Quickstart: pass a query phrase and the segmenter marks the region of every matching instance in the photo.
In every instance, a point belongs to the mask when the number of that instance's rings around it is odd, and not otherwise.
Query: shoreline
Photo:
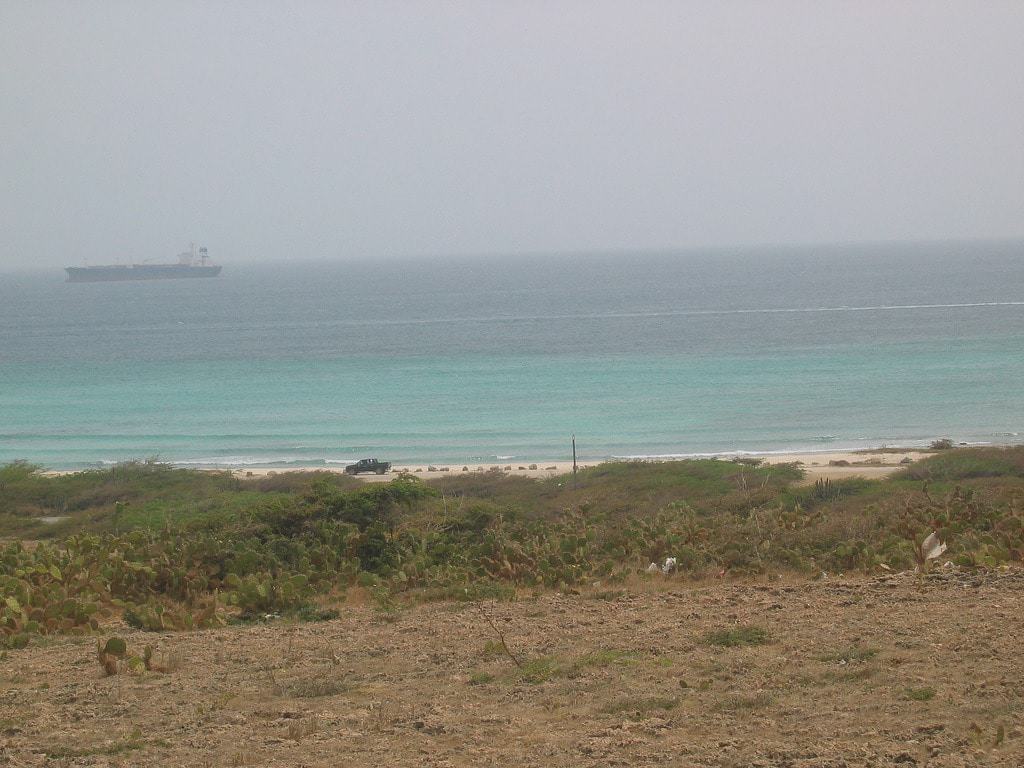
[[[899,449],[884,448],[875,450],[775,453],[743,453],[634,459],[617,459],[578,461],[577,466],[582,469],[613,463],[667,463],[701,459],[713,459],[725,461],[740,459],[759,460],[767,465],[796,463],[805,471],[804,483],[812,483],[820,479],[837,480],[852,477],[877,478],[886,477],[906,465],[904,459],[914,462],[934,453],[925,449]],[[386,475],[356,475],[360,480],[371,482],[386,482],[401,473],[408,473],[425,480],[476,474],[491,471],[500,471],[510,475],[545,479],[572,473],[572,461],[563,460],[550,462],[478,463],[463,465],[418,463],[400,464],[393,466],[392,472]],[[232,474],[239,477],[265,477],[288,472],[328,471],[334,473],[344,473],[344,467],[232,468]]]
[[[910,462],[915,462],[935,452],[929,449],[881,447],[870,449],[776,452],[741,452],[577,461],[577,467],[584,469],[610,463],[666,463],[699,459],[736,460],[759,460],[767,465],[796,463],[805,471],[804,483],[812,483],[820,479],[837,480],[854,477],[873,479],[886,477]],[[402,473],[408,473],[425,480],[464,476],[498,470],[509,475],[546,479],[572,472],[572,462],[567,460],[551,461],[534,461],[518,460],[514,462],[476,462],[465,464],[414,462],[394,464],[391,472],[385,475],[362,474],[354,477],[366,482],[387,482]],[[208,472],[228,472],[241,479],[253,479],[300,472],[327,472],[344,475],[344,465],[298,465],[247,467],[206,465],[201,467],[182,463],[173,466]],[[46,470],[44,474],[54,476],[74,474],[93,470],[76,469],[72,470]]]

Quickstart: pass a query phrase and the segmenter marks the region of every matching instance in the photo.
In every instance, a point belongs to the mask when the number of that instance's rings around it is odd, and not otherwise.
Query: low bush
[[[133,627],[161,631],[215,626],[231,618],[323,615],[323,600],[355,585],[366,588],[390,616],[408,600],[514,599],[520,588],[577,588],[597,584],[597,594],[656,563],[675,557],[674,579],[682,576],[901,569],[919,565],[922,541],[933,532],[948,546],[943,558],[971,568],[991,567],[1024,559],[1024,448],[953,450],[932,455],[885,481],[849,480],[798,487],[798,468],[716,461],[609,464],[582,471],[575,491],[566,477],[542,481],[483,472],[426,483],[409,476],[371,485],[318,473],[305,478],[284,476],[265,487],[221,473],[192,472],[146,463],[54,478],[25,463],[0,467],[0,529],[9,540],[0,546],[0,640],[7,647],[21,646],[34,634],[95,632],[119,612]],[[67,512],[62,540],[10,540],[42,510]],[[707,641],[724,646],[764,641],[754,628],[732,629]]]
[[[724,647],[752,646],[763,645],[771,642],[771,637],[769,632],[763,628],[750,625],[744,625],[725,629],[716,630],[708,633],[704,638],[705,644]]]
[[[1024,478],[1024,451],[1020,448],[970,448],[944,452],[907,466],[898,476],[903,479],[936,482],[961,481],[970,479],[1003,477]]]

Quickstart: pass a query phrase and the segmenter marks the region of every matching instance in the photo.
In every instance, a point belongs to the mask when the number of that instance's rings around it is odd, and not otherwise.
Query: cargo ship
[[[95,282],[217,277],[220,273],[222,266],[210,264],[206,246],[198,249],[192,244],[189,251],[179,254],[177,263],[160,264],[150,263],[76,267],[66,267],[67,282]]]

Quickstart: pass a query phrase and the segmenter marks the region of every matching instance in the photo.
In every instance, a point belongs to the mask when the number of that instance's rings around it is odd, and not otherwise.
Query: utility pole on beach
[[[577,464],[576,447],[575,434],[573,433],[571,437],[572,443],[573,471],[573,487],[575,492],[577,486]]]

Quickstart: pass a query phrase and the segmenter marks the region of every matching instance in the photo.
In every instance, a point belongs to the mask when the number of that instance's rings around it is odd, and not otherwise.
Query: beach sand
[[[797,463],[805,470],[804,483],[813,483],[820,479],[838,480],[851,477],[876,478],[888,476],[900,468],[904,460],[916,461],[928,455],[928,451],[909,449],[905,450],[879,449],[878,450],[792,453],[778,454],[744,454],[743,458],[760,459],[767,464]],[[387,482],[400,473],[410,473],[422,479],[434,479],[490,470],[498,470],[514,475],[538,478],[547,478],[572,472],[572,461],[522,462],[518,461],[513,463],[431,464],[396,464],[388,475],[361,474],[357,478],[369,482]],[[257,468],[233,470],[237,477],[262,477],[294,471],[325,471],[343,473],[343,467],[310,466],[282,468]],[[582,469],[605,463],[601,461],[580,461],[577,466]],[[731,460],[733,455],[721,455],[713,458]],[[660,459],[651,461],[679,461],[685,459]]]

